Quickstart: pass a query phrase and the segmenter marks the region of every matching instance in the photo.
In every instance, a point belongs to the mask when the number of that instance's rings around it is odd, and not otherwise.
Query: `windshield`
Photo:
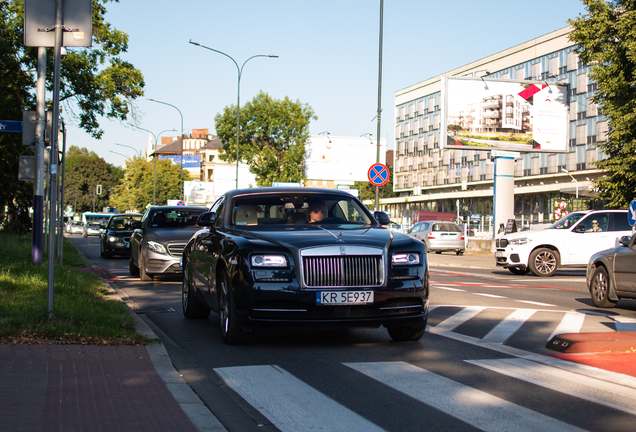
[[[141,220],[142,215],[127,215],[125,216],[119,216],[115,217],[115,216],[111,217],[108,228],[116,230],[122,230],[126,229],[128,230],[132,230],[132,226],[133,222]]]
[[[344,228],[374,225],[375,221],[361,203],[353,197],[324,194],[310,194],[304,195],[300,193],[292,195],[265,194],[240,197],[236,198],[233,205],[230,224],[238,227],[261,226],[265,227],[275,225],[280,227],[285,226],[310,224],[318,226],[337,225]]]
[[[569,229],[573,227],[586,213],[572,213],[561,219],[551,226],[549,229]]]
[[[149,226],[152,228],[176,228],[191,227],[195,228],[199,216],[207,210],[203,208],[200,210],[157,210],[151,217],[151,222]]]

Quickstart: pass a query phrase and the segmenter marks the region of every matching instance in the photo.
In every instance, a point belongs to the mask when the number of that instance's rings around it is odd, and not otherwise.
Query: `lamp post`
[[[235,188],[238,189],[239,158],[239,144],[240,122],[240,82],[243,68],[248,61],[254,58],[259,57],[278,58],[278,55],[255,55],[249,58],[239,67],[238,63],[230,56],[223,52],[200,44],[196,42],[190,40],[189,43],[216,52],[225,56],[232,60],[237,67],[238,77],[237,100],[237,120],[236,143],[236,184]]]
[[[176,131],[176,129],[172,129],[161,131],[157,136],[151,131],[132,124],[130,125],[136,128],[150,133],[154,138],[153,154],[154,170],[153,194],[153,205],[156,205],[156,154],[157,142],[158,138],[163,132],[170,131]]]
[[[176,106],[166,102],[159,101],[154,99],[148,98],[148,100],[158,103],[170,106],[174,108],[179,112],[181,120],[181,155],[180,159],[181,165],[180,179],[181,185],[181,189],[180,194],[182,199],[185,201],[184,191],[183,174],[183,143],[184,139],[183,128],[183,116],[181,111]]]
[[[127,160],[129,157],[130,156],[120,153],[116,152],[109,150],[108,150],[109,152],[125,157]]]
[[[141,158],[141,151],[139,151],[135,148],[131,146],[118,143],[114,143],[114,145],[122,146],[127,147],[133,149],[139,158]]]
[[[578,193],[578,182],[572,175],[569,171],[564,168],[561,168],[561,171],[568,174],[572,179],[575,183],[576,187],[576,198],[578,199],[579,194]]]

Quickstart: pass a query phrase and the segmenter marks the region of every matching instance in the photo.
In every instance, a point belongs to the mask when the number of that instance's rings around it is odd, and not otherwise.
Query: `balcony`
[[[487,118],[499,118],[500,116],[500,111],[498,110],[485,110],[483,113],[482,117]]]

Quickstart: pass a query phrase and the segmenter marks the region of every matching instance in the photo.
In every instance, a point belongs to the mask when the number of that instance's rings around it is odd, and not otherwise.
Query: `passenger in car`
[[[587,230],[587,232],[601,232],[604,230],[600,228],[598,220],[594,219],[593,221],[592,219],[592,227]]]
[[[317,223],[322,222],[326,215],[326,204],[322,201],[314,201],[309,203],[309,223]]]

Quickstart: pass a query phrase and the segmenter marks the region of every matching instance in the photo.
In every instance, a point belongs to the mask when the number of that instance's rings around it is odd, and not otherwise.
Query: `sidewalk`
[[[431,253],[427,254],[430,267],[444,267],[444,270],[449,270],[449,268],[466,269],[487,269],[494,270],[498,268],[495,262],[494,254],[484,254],[486,253],[473,254],[465,253],[459,256],[452,252],[444,252],[441,254]],[[499,270],[504,270],[503,267],[499,267]]]
[[[0,431],[7,432],[58,431],[137,431],[214,432],[226,430],[207,408],[174,368],[163,345],[156,343],[145,346],[102,346],[71,344],[33,345],[14,345],[0,344]],[[154,334],[143,321],[137,318],[139,332],[156,339]]]

